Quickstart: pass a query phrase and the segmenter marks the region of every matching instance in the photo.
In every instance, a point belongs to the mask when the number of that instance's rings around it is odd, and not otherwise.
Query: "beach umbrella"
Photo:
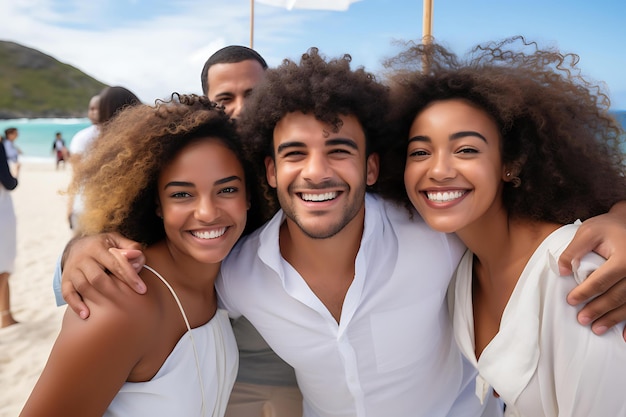
[[[258,3],[264,4],[272,6],[281,7],[291,10],[295,8],[304,9],[326,10],[341,11],[346,11],[351,4],[362,0],[257,0]]]
[[[287,10],[298,9],[326,10],[335,11],[347,11],[351,4],[363,0],[256,0],[259,3],[277,7],[287,8]],[[250,0],[250,48],[253,48],[254,26],[254,0]]]

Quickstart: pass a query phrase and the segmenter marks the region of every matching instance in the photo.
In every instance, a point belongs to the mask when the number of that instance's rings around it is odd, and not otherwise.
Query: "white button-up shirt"
[[[486,388],[490,383],[507,405],[507,416],[514,417],[592,417],[626,417],[626,402],[623,395],[626,390],[626,348],[621,333],[621,326],[616,326],[602,336],[595,336],[588,327],[579,325],[575,319],[579,308],[566,304],[566,295],[606,260],[594,253],[586,254],[573,277],[561,277],[558,272],[557,259],[574,236],[577,225],[568,225],[557,230],[545,239],[529,260],[504,310],[498,333],[485,348],[478,361],[475,354],[472,297],[472,253],[468,251],[462,260],[451,288],[450,299],[452,304],[455,335],[463,352],[479,370],[478,385]],[[483,399],[491,390],[477,390],[476,394]]]
[[[501,413],[495,401],[485,403],[486,413],[474,393],[476,372],[463,358],[455,343],[445,300],[447,286],[464,249],[454,236],[434,232],[415,214],[411,220],[406,209],[392,205],[375,196],[366,195],[365,227],[355,266],[355,277],[345,297],[339,324],[302,278],[281,256],[279,246],[279,230],[284,218],[281,211],[265,226],[239,243],[222,265],[222,274],[216,284],[220,301],[233,317],[245,316],[257,329],[276,353],[295,368],[298,383],[304,397],[304,415],[308,417],[380,417],[497,416]]]

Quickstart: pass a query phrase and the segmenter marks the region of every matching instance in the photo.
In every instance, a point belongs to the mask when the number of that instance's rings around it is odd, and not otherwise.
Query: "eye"
[[[283,158],[289,158],[300,157],[306,154],[302,151],[298,150],[292,150],[294,151],[290,151],[283,154]]]
[[[429,154],[426,150],[422,149],[417,149],[413,150],[410,150],[408,154],[408,157],[412,158],[416,158],[428,156]]]
[[[238,187],[231,186],[233,187],[226,187],[222,189],[217,193],[219,194],[231,194],[236,193],[240,190],[239,189]]]
[[[477,149],[469,147],[464,147],[457,150],[458,155],[459,154],[476,154],[480,152]]]
[[[191,197],[191,194],[185,191],[180,191],[178,192],[172,193],[170,196],[171,198],[178,199],[189,197]]]

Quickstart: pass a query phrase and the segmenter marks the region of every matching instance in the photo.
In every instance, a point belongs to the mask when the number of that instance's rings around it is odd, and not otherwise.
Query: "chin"
[[[425,218],[426,223],[428,224],[430,228],[438,232],[445,233],[454,233],[459,230],[459,226],[457,224],[446,221],[428,220],[430,219]]]

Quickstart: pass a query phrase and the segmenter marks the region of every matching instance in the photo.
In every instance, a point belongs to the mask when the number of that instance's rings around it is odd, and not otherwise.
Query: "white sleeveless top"
[[[104,415],[108,417],[121,416],[144,416],[159,417],[182,416],[223,417],[236,376],[238,364],[238,351],[227,312],[219,308],[214,317],[207,323],[199,327],[191,329],[182,336],[155,376],[148,382],[126,382],[112,401]],[[147,268],[160,278],[176,298],[174,291],[159,274],[147,265]],[[183,316],[187,322],[184,312],[179,304]],[[194,351],[194,344],[197,351],[197,360]]]

